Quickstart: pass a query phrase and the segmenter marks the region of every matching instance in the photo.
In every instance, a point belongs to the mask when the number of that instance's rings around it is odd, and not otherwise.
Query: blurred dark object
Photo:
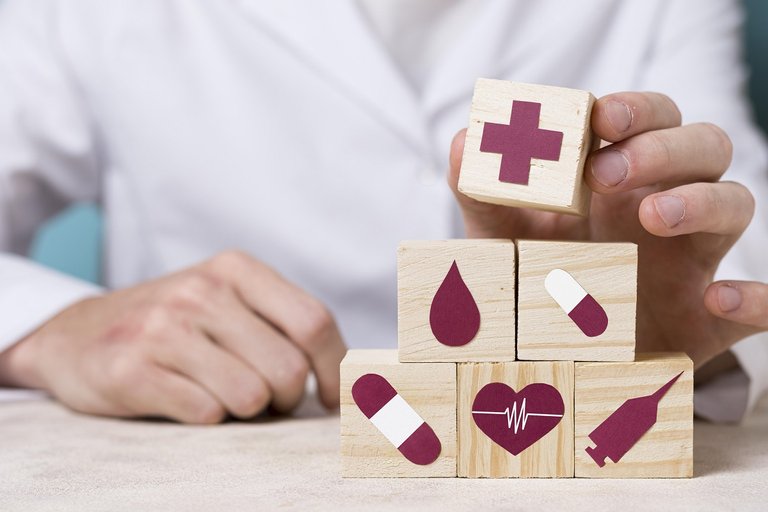
[[[747,14],[746,27],[746,56],[751,68],[750,86],[750,92],[755,108],[756,117],[764,132],[768,133],[768,3],[764,0],[745,0]]]

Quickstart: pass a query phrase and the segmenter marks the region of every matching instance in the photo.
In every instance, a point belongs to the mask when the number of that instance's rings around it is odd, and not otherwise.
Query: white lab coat
[[[191,265],[228,248],[241,248],[269,264],[329,305],[351,347],[394,346],[396,337],[395,250],[400,239],[437,239],[461,236],[460,217],[444,179],[450,137],[467,122],[473,82],[479,76],[575,87],[601,94],[621,90],[659,90],[675,98],[688,122],[707,119],[724,127],[734,140],[736,155],[729,177],[747,183],[760,199],[757,222],[721,270],[722,277],[768,279],[759,257],[768,245],[766,153],[741,94],[745,73],[738,60],[740,14],[736,1],[648,0],[641,2],[597,0],[575,2],[491,0],[479,3],[418,94],[408,85],[352,0],[320,2],[308,0],[7,0],[0,8],[0,213],[0,346],[7,346],[72,301],[95,291],[91,286],[52,273],[11,253],[24,254],[38,225],[73,200],[97,201],[104,207],[106,236],[104,280],[108,287],[123,287]],[[745,367],[752,380],[751,401],[766,384],[768,342],[754,339],[741,345]]]

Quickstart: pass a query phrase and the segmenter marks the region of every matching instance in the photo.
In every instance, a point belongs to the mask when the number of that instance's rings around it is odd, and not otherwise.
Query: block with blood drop
[[[554,269],[546,276],[544,286],[549,294],[587,337],[595,337],[600,335],[606,330],[608,323],[607,314],[601,305],[567,272],[561,269]]]
[[[412,463],[420,465],[429,465],[437,459],[441,451],[441,443],[433,430],[404,399],[400,396],[392,385],[383,377],[377,374],[365,374],[356,380],[352,388],[352,396],[356,404],[361,411],[394,446]]]

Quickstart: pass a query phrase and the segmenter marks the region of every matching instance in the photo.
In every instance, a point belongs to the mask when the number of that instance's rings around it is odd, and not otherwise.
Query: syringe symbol
[[[585,450],[592,458],[599,467],[604,467],[606,457],[616,464],[635,445],[656,422],[659,403],[669,390],[681,376],[685,372],[681,372],[660,388],[650,395],[628,399],[589,434],[589,438],[595,443],[595,447],[587,447]]]

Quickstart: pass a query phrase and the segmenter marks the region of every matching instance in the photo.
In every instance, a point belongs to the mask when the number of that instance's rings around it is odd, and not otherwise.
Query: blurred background
[[[98,283],[100,279],[101,257],[102,223],[98,205],[80,204],[72,207],[52,220],[40,230],[32,248],[32,257],[41,263],[85,280]],[[749,85],[754,104],[757,121],[768,133],[768,3],[764,0],[744,0],[747,11],[746,36],[746,56],[752,71]]]

